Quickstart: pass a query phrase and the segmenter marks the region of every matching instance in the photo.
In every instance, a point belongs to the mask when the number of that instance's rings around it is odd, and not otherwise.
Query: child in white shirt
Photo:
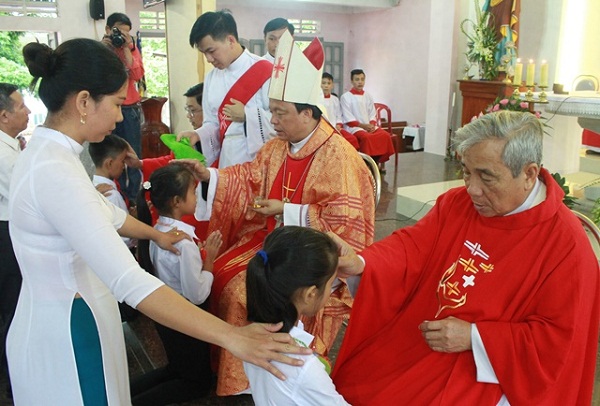
[[[103,194],[108,201],[126,212],[130,213],[129,206],[124,197],[120,192],[120,188],[116,181],[123,172],[129,148],[129,144],[124,139],[112,134],[105,137],[103,141],[89,144],[89,152],[95,167],[95,173],[92,180],[95,187],[101,184],[109,185],[112,188]],[[133,251],[137,244],[137,240],[125,237],[122,238],[126,245]]]
[[[325,234],[313,229],[295,226],[285,226],[276,229],[265,238],[264,246],[248,264],[246,280],[248,320],[259,322],[278,322],[283,320],[282,332],[289,332],[299,345],[309,347],[313,339],[309,333],[305,332],[299,319],[300,315],[313,316],[325,305],[330,295],[332,286],[335,279],[338,259],[338,248],[331,238]],[[344,405],[348,404],[336,390],[329,374],[329,362],[313,354],[299,357],[305,362],[302,367],[290,367],[275,361],[271,362],[284,373],[287,379],[282,381],[244,361],[244,369],[249,380],[252,395],[256,405]]]
[[[175,244],[180,254],[176,255],[159,247],[152,240],[149,245],[149,256],[141,254],[140,261],[145,269],[151,271],[164,282],[191,302],[201,306],[209,296],[213,280],[212,267],[222,242],[221,234],[217,231],[210,234],[202,250],[206,254],[203,259],[195,236],[194,227],[181,221],[182,216],[194,213],[196,205],[196,183],[192,173],[181,164],[170,164],[154,171],[147,182],[144,182],[142,192],[138,198],[138,215],[141,220],[151,224],[151,217],[147,197],[158,212],[159,218],[155,226],[157,230],[166,232],[170,231],[186,233],[190,237]],[[166,404],[186,402],[204,396],[210,390],[212,382],[212,372],[210,368],[208,344],[160,325],[156,324],[157,330],[165,348],[169,364],[132,381],[132,405],[157,404]],[[150,264],[141,258],[150,258]]]

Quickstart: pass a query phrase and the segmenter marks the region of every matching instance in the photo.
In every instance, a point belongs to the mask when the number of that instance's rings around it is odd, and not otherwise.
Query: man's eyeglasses
[[[187,106],[186,105],[185,110],[190,117],[194,117],[194,115],[202,112],[201,108],[200,110]]]

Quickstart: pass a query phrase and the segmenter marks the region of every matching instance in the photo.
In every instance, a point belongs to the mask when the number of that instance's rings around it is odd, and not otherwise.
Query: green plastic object
[[[176,159],[196,159],[205,165],[205,157],[192,146],[191,146],[189,142],[189,138],[183,138],[179,141],[176,140],[177,135],[173,134],[162,134],[160,137],[161,141],[174,153]]]

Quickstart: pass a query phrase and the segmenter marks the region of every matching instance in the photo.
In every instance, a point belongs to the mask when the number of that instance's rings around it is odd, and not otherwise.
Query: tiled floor
[[[394,167],[393,159],[386,164],[387,173],[383,175],[381,199],[376,214],[376,241],[388,235],[394,230],[414,223],[414,219],[396,214],[396,191],[399,187],[438,182],[459,178],[459,163],[454,160],[447,160],[443,157],[422,152],[400,153],[397,171]],[[124,328],[127,344],[130,375],[134,376],[165,364],[164,352],[152,323],[147,318],[140,316],[134,321],[124,324]],[[230,405],[254,405],[250,396],[224,397],[210,396],[183,404],[183,406]],[[0,378],[0,406],[8,406],[13,404],[3,395],[4,380]],[[333,361],[343,335],[343,329],[333,350]],[[600,405],[600,397],[596,395],[593,404]]]

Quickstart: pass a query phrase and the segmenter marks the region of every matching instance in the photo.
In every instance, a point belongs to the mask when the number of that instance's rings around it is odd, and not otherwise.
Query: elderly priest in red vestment
[[[197,163],[189,163],[207,190],[207,199],[203,199],[199,192],[197,219],[210,218],[209,233],[213,230],[221,230],[226,251],[216,260],[213,271],[215,278],[211,295],[212,311],[226,321],[238,325],[247,323],[245,281],[246,265],[261,247],[266,234],[281,225],[298,225],[335,233],[346,240],[355,249],[362,249],[373,242],[374,230],[374,202],[372,178],[366,166],[354,148],[323,118],[317,105],[322,104],[323,96],[320,86],[324,57],[322,44],[316,38],[302,53],[287,30],[280,39],[275,59],[269,92],[272,123],[278,136],[261,147],[254,161],[218,170],[204,167]],[[343,320],[350,312],[351,298],[345,284],[341,283],[332,294],[324,310],[315,317],[304,321],[306,330],[315,337],[314,349],[323,355],[331,347]],[[248,390],[248,383],[241,362],[225,351],[220,351],[219,359],[217,395],[232,395]]]
[[[541,168],[543,128],[536,117],[528,113],[502,111],[483,116],[456,132],[456,143],[463,168],[465,187],[455,188],[441,195],[430,212],[412,227],[403,228],[361,252],[362,261],[341,239],[340,274],[355,275],[347,280],[349,284],[359,282],[349,324],[333,373],[334,382],[340,394],[352,405],[590,405],[597,351],[600,299],[598,262],[580,222],[563,203],[563,192],[546,169]]]

